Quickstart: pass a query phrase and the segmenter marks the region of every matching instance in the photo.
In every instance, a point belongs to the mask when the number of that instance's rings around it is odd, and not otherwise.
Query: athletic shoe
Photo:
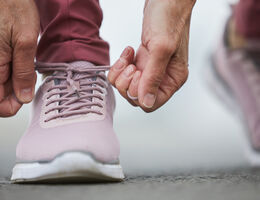
[[[36,69],[41,73],[51,73],[52,75],[46,77],[37,92],[33,101],[32,114],[29,127],[18,143],[16,155],[17,155],[17,162],[13,170],[11,180],[16,183],[25,182],[62,182],[120,181],[124,178],[123,172],[119,162],[119,143],[113,129],[113,114],[115,107],[115,100],[113,90],[106,77],[105,72],[110,67],[102,66],[94,66],[93,64],[83,61],[68,64],[62,63],[51,64],[43,63],[38,63]]]

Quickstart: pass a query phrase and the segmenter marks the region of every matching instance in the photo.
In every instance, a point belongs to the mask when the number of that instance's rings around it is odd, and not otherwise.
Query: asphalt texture
[[[6,179],[0,179],[0,200],[27,200],[31,199],[40,200],[68,200],[75,199],[79,200],[88,199],[102,199],[111,200],[124,199],[128,200],[137,199],[161,200],[165,199],[194,200],[220,200],[224,199],[237,200],[260,200],[260,171],[244,171],[231,172],[225,172],[191,175],[175,175],[149,176],[127,177],[124,182],[117,183],[67,184],[57,185],[59,184],[31,184],[27,185],[17,184],[12,184]]]

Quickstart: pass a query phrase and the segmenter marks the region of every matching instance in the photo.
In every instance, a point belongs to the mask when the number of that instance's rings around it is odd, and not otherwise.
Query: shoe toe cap
[[[102,123],[83,123],[85,124],[71,125],[47,129],[42,129],[38,130],[30,129],[28,131],[21,139],[17,147],[17,156],[18,160],[27,161],[48,161],[52,160],[59,155],[66,152],[77,151],[89,153],[94,156],[95,159],[101,162],[107,163],[116,162],[119,156],[119,144],[117,138],[115,134],[112,126]]]

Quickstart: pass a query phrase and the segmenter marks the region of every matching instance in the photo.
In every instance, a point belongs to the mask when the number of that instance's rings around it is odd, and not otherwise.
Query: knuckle
[[[176,79],[176,82],[175,82],[177,89],[181,88],[183,85],[187,80],[189,75],[189,71],[187,67],[182,67],[182,69],[177,72],[179,75],[178,77],[180,78]]]
[[[120,57],[118,61],[119,63],[118,64],[126,66],[128,65],[128,60],[126,58],[122,57]]]
[[[160,44],[159,44],[157,48],[158,48],[158,51],[165,53],[171,53],[172,49],[171,48],[168,44],[164,43]]]
[[[11,104],[10,106],[4,113],[0,114],[2,117],[11,117],[16,115],[19,110],[20,109],[15,109]]]
[[[16,45],[20,48],[27,49],[34,49],[36,47],[37,43],[37,37],[33,35],[25,34],[21,36],[17,39]]]
[[[183,84],[186,82],[189,76],[189,71],[187,67],[185,71],[184,70],[183,78],[184,76],[182,83]]]
[[[3,83],[7,81],[9,76],[9,66],[7,65],[0,65],[0,83]]]
[[[153,75],[155,76],[149,76],[147,79],[147,85],[149,85],[149,88],[156,88],[160,86],[161,82],[162,79],[160,75],[155,75],[157,76]]]
[[[32,69],[20,69],[22,70],[16,69],[15,73],[13,75],[16,80],[23,81],[31,81],[35,79],[36,74],[34,70]]]
[[[123,85],[121,81],[119,80],[118,79],[115,83],[116,88],[117,88],[120,93],[124,93],[125,89],[124,87],[123,89]]]
[[[11,110],[10,108],[7,114],[8,117],[15,116],[17,114],[18,110],[19,109],[15,109],[11,108]]]
[[[188,70],[184,72],[183,73],[181,76],[177,77],[176,78],[171,80],[170,82],[171,82],[169,86],[167,91],[169,91],[168,94],[170,96],[177,91],[184,85],[188,78]]]
[[[117,79],[115,82],[115,86],[119,91],[120,87],[120,83]]]
[[[174,51],[174,47],[169,40],[163,39],[160,40],[160,39],[154,43],[152,50],[153,51],[156,53],[167,54],[172,54]]]
[[[164,86],[160,88],[163,93],[169,98],[182,87],[187,80],[188,78],[189,72],[187,68],[182,70],[181,71],[181,72],[176,71],[174,76],[170,75],[168,75],[165,79],[163,84]]]
[[[114,86],[115,86],[115,82],[116,82],[118,76],[117,72],[112,68],[114,67],[112,67],[109,72],[108,75],[108,81]]]
[[[0,72],[1,74],[6,72],[7,71],[9,66],[6,64],[2,65],[0,65]]]

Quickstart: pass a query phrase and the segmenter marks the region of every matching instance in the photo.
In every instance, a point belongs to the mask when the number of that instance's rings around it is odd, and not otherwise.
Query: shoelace
[[[99,73],[110,69],[110,66],[94,66],[76,67],[66,63],[46,63],[36,62],[36,70],[41,73],[52,72],[54,73],[46,78],[46,82],[53,81],[60,81],[60,83],[49,88],[48,89],[48,94],[47,98],[48,100],[46,105],[47,107],[52,104],[57,103],[59,105],[53,106],[44,113],[47,114],[53,111],[59,111],[55,114],[54,114],[45,120],[45,123],[55,119],[68,117],[76,115],[81,115],[91,113],[95,113],[99,115],[103,114],[98,108],[98,110],[92,107],[98,107],[102,108],[104,106],[102,104],[97,102],[93,102],[93,98],[97,98],[102,101],[104,100],[104,96],[102,88],[106,89],[108,85],[106,81],[106,77],[105,73]],[[59,98],[50,99],[55,95],[59,95]],[[98,91],[99,92],[94,94],[94,91]]]

